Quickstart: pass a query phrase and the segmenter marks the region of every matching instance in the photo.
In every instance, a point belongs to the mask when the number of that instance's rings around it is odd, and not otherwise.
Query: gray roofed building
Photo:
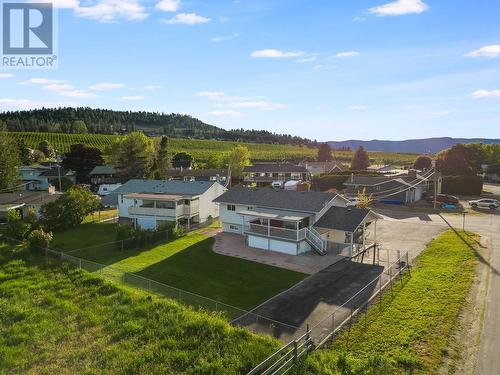
[[[100,165],[99,166],[95,166],[89,174],[89,175],[93,176],[94,175],[106,175],[115,174],[116,172],[112,165]]]
[[[354,232],[361,224],[366,217],[371,211],[371,210],[352,207],[331,207],[314,225],[315,227],[338,230],[348,232]]]
[[[132,179],[127,182],[115,190],[114,193],[168,193],[173,194],[196,195],[202,194],[212,186],[216,182],[210,181],[188,181],[166,180],[152,180]]]
[[[263,173],[270,172],[275,172],[290,173],[294,172],[301,173],[307,173],[307,169],[304,166],[296,165],[289,163],[272,163],[266,164],[257,164],[250,166],[244,167],[243,172]]]
[[[116,206],[118,203],[118,197],[120,194],[139,193],[150,193],[161,194],[161,193],[189,195],[193,196],[202,194],[217,182],[211,181],[188,181],[166,180],[152,180],[132,179],[113,191],[102,199],[101,201],[104,206]]]
[[[313,213],[321,211],[336,195],[335,193],[321,192],[303,192],[288,190],[276,190],[268,188],[249,188],[235,187],[218,197],[214,202],[220,203],[239,204],[272,208],[290,210],[294,210]]]

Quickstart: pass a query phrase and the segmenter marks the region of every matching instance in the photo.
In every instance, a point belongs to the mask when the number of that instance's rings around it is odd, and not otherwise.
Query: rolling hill
[[[488,144],[493,143],[500,143],[500,139],[470,138],[461,138],[442,137],[438,138],[415,139],[398,141],[384,140],[372,140],[368,141],[358,140],[334,141],[329,141],[328,144],[333,148],[340,149],[349,148],[353,150],[357,148],[361,145],[370,151],[400,152],[405,153],[415,153],[424,154],[428,153],[433,154],[451,147],[456,144],[461,143],[471,143],[480,142]]]

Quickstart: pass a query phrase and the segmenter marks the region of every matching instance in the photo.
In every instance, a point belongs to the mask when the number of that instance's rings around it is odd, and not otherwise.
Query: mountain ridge
[[[478,138],[464,138],[442,137],[432,137],[434,138],[410,139],[398,141],[386,140],[370,140],[368,141],[360,140],[330,141],[326,142],[333,148],[336,149],[349,148],[354,150],[361,146],[365,147],[369,151],[399,152],[404,153],[433,154],[441,151],[459,143],[473,143],[480,142],[488,144],[500,144],[500,139]]]

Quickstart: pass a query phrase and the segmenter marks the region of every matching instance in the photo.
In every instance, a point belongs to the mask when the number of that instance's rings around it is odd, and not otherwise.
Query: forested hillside
[[[316,147],[316,142],[304,138],[274,133],[262,130],[253,130],[235,129],[230,131],[207,124],[189,115],[159,113],[155,112],[146,112],[118,111],[81,107],[75,108],[40,109],[33,110],[4,112],[0,114],[0,129],[4,128],[9,131],[22,132],[77,133],[86,132],[96,134],[124,134],[136,130],[140,130],[153,135],[164,135],[183,138],[212,139],[236,141],[243,141],[257,143],[269,143],[303,145],[310,147]]]

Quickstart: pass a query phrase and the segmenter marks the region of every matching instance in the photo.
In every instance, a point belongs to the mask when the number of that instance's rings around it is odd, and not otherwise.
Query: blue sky
[[[227,128],[252,128],[289,133],[319,140],[368,139],[402,139],[440,136],[500,138],[500,2],[489,0],[468,1],[464,0],[338,0],[179,0],[56,0],[59,25],[59,67],[54,70],[0,70],[0,110],[35,108],[40,106],[79,105],[101,108],[188,113],[208,123]]]

